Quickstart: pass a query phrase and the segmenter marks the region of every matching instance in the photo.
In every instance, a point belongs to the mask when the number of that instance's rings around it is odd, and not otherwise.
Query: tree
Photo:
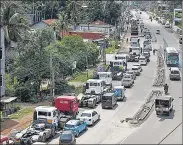
[[[22,44],[22,52],[19,57],[16,64],[16,69],[14,73],[14,74],[17,78],[20,84],[28,84],[33,83],[36,89],[36,94],[38,93],[41,97],[40,91],[40,87],[42,79],[43,78],[48,78],[50,77],[49,73],[50,72],[49,65],[49,59],[50,55],[47,53],[46,48],[48,46],[53,42],[55,41],[54,33],[53,29],[50,28],[50,29],[47,28],[42,30],[37,30],[36,32],[31,34],[29,41],[28,40],[26,44],[24,42],[24,47]],[[45,76],[45,75],[49,75],[49,76]]]

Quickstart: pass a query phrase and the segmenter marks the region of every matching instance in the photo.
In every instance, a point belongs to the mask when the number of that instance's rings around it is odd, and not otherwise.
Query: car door
[[[94,110],[92,113],[92,119],[95,123],[97,120],[97,116],[98,118],[97,114],[96,110],[95,112]]]
[[[81,132],[85,129],[85,125],[84,121],[79,121],[80,127],[79,125],[80,131]]]

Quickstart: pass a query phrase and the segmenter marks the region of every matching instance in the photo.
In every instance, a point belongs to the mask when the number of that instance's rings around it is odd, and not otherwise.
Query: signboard
[[[174,9],[174,21],[182,21],[182,9]]]

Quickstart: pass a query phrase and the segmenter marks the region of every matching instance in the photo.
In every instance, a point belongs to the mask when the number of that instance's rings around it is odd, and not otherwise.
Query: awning
[[[3,97],[2,99],[1,97],[1,102],[4,103],[9,103],[17,99],[17,97]]]

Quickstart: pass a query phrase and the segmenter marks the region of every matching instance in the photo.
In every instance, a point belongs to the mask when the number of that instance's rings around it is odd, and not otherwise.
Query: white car
[[[170,28],[170,24],[168,23],[166,23],[165,26],[165,28]]]
[[[140,55],[139,60],[140,65],[147,65],[147,60],[145,56],[141,56]]]
[[[141,73],[142,71],[142,69],[141,64],[137,63],[133,64],[133,66],[135,66],[139,67]]]
[[[88,124],[86,125],[94,125],[95,122],[99,120],[100,120],[100,116],[96,111],[92,110],[86,110],[83,112],[82,113],[78,118],[79,120],[84,121]]]

